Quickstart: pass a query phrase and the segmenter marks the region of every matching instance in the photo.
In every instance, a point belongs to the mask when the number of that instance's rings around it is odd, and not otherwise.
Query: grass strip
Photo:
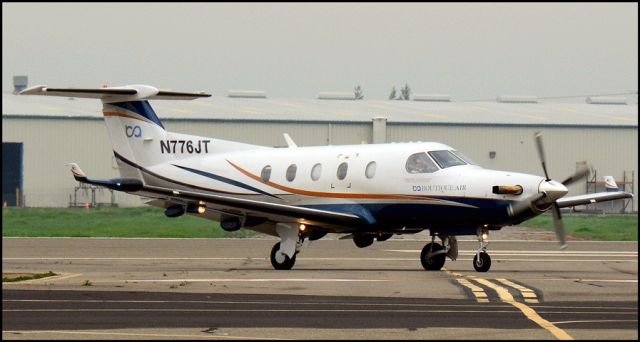
[[[49,272],[30,275],[31,276],[25,276],[11,277],[13,278],[3,276],[3,278],[2,282],[15,282],[27,280],[31,280],[43,278],[48,277],[54,276],[57,274],[50,271]]]

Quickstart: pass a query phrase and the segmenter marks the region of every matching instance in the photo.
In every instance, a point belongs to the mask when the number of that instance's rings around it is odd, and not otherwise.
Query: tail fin
[[[20,95],[43,95],[101,99],[103,106],[103,114],[116,159],[120,167],[121,176],[127,178],[144,179],[140,169],[188,155],[179,155],[175,153],[175,143],[173,153],[165,153],[164,147],[170,142],[190,140],[201,141],[200,137],[190,136],[167,132],[151,106],[146,99],[181,100],[189,100],[204,97],[210,97],[210,94],[163,91],[147,85],[133,85],[120,87],[83,89],[79,88],[51,88],[39,85],[23,90]],[[73,176],[87,178],[76,165],[72,165]],[[166,138],[169,133],[171,139]]]

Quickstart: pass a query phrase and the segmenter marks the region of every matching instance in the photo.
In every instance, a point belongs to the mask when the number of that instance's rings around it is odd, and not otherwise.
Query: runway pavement
[[[3,273],[56,272],[57,277],[3,285],[3,339],[236,339],[240,338],[325,339],[638,339],[638,267],[637,242],[609,242],[571,241],[567,251],[559,251],[556,241],[492,240],[488,247],[493,266],[488,273],[476,273],[471,263],[478,242],[470,240],[460,240],[460,257],[456,262],[448,261],[440,272],[423,271],[418,256],[426,241],[393,239],[360,250],[349,240],[320,240],[303,247],[292,271],[272,270],[268,255],[276,239],[125,239],[3,238]]]

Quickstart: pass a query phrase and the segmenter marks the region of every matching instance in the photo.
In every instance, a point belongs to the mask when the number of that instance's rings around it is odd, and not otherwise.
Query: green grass
[[[6,208],[2,208],[2,237],[149,237],[172,238],[200,238],[243,237],[259,236],[259,233],[245,229],[230,233],[221,229],[218,222],[196,217],[185,215],[175,218],[169,218],[165,216],[162,208],[148,207],[137,207],[133,208]]]
[[[134,208],[95,208],[91,209],[77,208],[2,208],[2,237],[149,237],[172,238],[197,238],[242,237],[260,236],[262,234],[246,229],[231,233],[223,231],[217,222],[187,215],[175,218],[166,217],[161,208],[147,207],[138,207]],[[612,241],[638,241],[638,215],[572,215],[564,214],[563,220],[567,234],[588,239]],[[551,214],[546,213],[523,223],[518,226],[540,228],[553,231],[553,220]]]
[[[43,273],[35,274],[28,276],[22,276],[11,278],[5,277],[4,276],[2,281],[5,282],[14,282],[27,280],[31,280],[43,278],[53,276],[57,275],[56,274],[50,271],[46,273]]]
[[[638,215],[593,215],[563,214],[562,217],[566,233],[573,236],[592,240],[615,241],[638,241]],[[554,231],[553,216],[549,212],[519,224],[519,226],[538,228]]]

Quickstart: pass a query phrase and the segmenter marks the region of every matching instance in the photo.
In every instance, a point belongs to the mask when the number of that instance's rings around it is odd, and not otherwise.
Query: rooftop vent
[[[437,94],[414,94],[413,96],[413,100],[416,101],[420,101],[439,102],[451,102],[451,95]]]
[[[355,100],[356,98],[354,93],[340,92],[322,92],[318,94],[318,99],[329,100]]]
[[[595,96],[590,96],[586,98],[586,103],[591,104],[609,104],[626,105],[627,103],[627,98],[625,97],[615,97]]]
[[[266,92],[264,91],[242,90],[229,90],[227,96],[231,98],[266,98]]]
[[[529,96],[509,95],[500,95],[502,96],[498,96],[496,101],[500,103],[537,103],[539,99],[535,96]]]
[[[17,76],[13,76],[14,91],[14,95],[25,89],[28,85],[28,77],[25,75],[15,75]]]

